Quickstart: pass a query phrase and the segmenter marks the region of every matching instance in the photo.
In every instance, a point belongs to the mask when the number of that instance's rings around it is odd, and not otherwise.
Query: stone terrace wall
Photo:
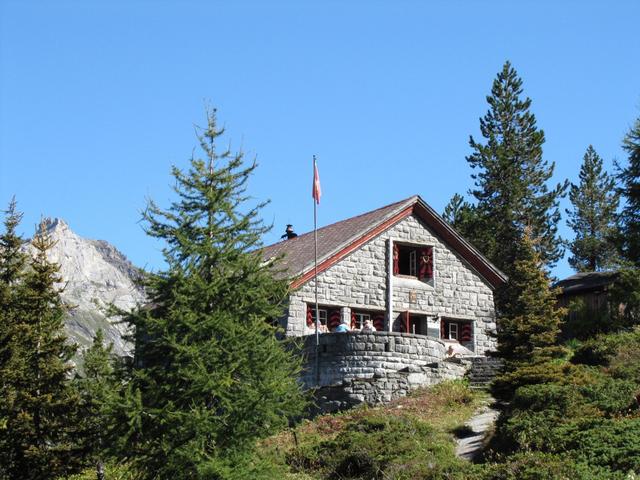
[[[378,332],[366,333],[351,332],[345,333],[320,335],[318,366],[320,374],[316,374],[315,335],[304,338],[303,351],[305,358],[305,369],[301,379],[306,388],[316,388],[316,402],[320,411],[324,412],[345,409],[361,403],[375,404],[387,402],[406,395],[413,389],[434,384],[446,379],[463,378],[471,362],[456,359],[445,360],[445,345],[439,340],[431,337],[390,332]]]

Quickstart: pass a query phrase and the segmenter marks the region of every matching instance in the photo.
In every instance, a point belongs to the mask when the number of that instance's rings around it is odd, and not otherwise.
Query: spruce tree
[[[151,299],[150,305],[127,317],[135,329],[135,363],[129,384],[131,409],[128,414],[127,451],[131,453],[134,467],[142,478],[164,479],[225,478],[232,464],[252,449],[255,440],[287,424],[288,418],[301,414],[304,404],[297,378],[301,362],[279,342],[269,321],[282,315],[287,295],[287,281],[274,279],[272,264],[264,262],[259,251],[261,236],[268,230],[257,216],[264,203],[251,206],[246,192],[247,181],[256,167],[255,163],[245,166],[243,152],[216,151],[216,143],[224,131],[217,126],[215,110],[208,113],[208,123],[198,136],[205,159],[192,158],[187,172],[173,167],[177,197],[168,210],[162,210],[152,201],[144,215],[148,234],[165,242],[166,269],[149,277],[147,285]],[[239,463],[231,469],[243,470]]]
[[[624,259],[637,267],[640,267],[640,116],[625,137],[623,147],[628,154],[628,164],[624,167],[618,166],[618,172],[617,176],[620,186],[620,192],[624,200],[624,205],[619,218],[620,224],[619,246]]]
[[[103,330],[98,330],[91,345],[82,355],[82,372],[78,374],[74,383],[80,395],[81,400],[80,409],[80,422],[79,429],[81,433],[84,455],[91,464],[95,467],[97,480],[105,479],[104,466],[105,458],[112,449],[111,444],[114,440],[112,436],[114,429],[113,423],[120,398],[122,387],[115,364],[116,360],[112,352],[113,344],[105,345]]]
[[[585,153],[579,176],[580,183],[571,185],[569,196],[573,208],[567,211],[569,217],[566,223],[575,231],[575,238],[570,245],[572,255],[569,259],[569,264],[577,271],[582,272],[603,270],[616,264],[617,259],[614,237],[616,230],[616,212],[619,202],[619,196],[615,189],[615,179],[604,171],[602,159],[590,144]]]
[[[511,274],[505,287],[498,292],[499,300],[507,314],[499,319],[497,332],[498,340],[498,355],[506,361],[509,369],[525,363],[548,359],[558,352],[557,341],[565,310],[557,307],[557,292],[550,289],[550,281],[543,267],[540,256],[530,235],[530,230],[526,229],[516,249],[516,257]]]
[[[53,245],[43,221],[32,242],[34,256],[28,263],[28,268],[22,280],[13,286],[15,298],[15,316],[11,338],[13,375],[2,379],[10,389],[11,397],[4,399],[8,405],[4,428],[0,430],[0,443],[3,448],[3,474],[10,479],[50,479],[72,472],[81,467],[75,432],[78,398],[70,384],[69,375],[72,367],[69,361],[75,351],[75,346],[68,343],[63,331],[63,320],[65,309],[60,298],[58,266],[48,261],[47,253]]]
[[[21,379],[24,366],[24,360],[20,355],[17,343],[16,327],[20,317],[18,306],[19,302],[18,290],[24,276],[28,256],[22,250],[24,242],[17,230],[23,215],[17,211],[15,198],[13,198],[5,212],[4,222],[4,230],[0,236],[0,479],[10,478],[10,472],[14,471],[16,451],[12,448],[14,439],[10,434],[9,425],[15,415],[15,403],[18,383]]]
[[[512,271],[516,253],[514,248],[521,238],[521,233],[525,227],[530,228],[545,268],[550,269],[563,254],[562,242],[557,232],[560,215],[558,204],[567,187],[566,183],[557,185],[550,189],[547,185],[553,174],[554,164],[546,161],[543,157],[544,132],[537,127],[535,116],[530,112],[531,99],[522,97],[522,81],[510,63],[506,62],[494,81],[490,96],[486,97],[490,108],[480,122],[480,130],[485,140],[483,144],[470,137],[470,143],[473,152],[466,160],[476,172],[471,176],[475,181],[475,188],[471,192],[476,201],[474,206],[478,217],[477,225],[469,234],[469,240],[497,266],[509,275]]]

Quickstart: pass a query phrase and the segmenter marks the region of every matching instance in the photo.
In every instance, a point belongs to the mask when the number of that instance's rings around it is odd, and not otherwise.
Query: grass
[[[411,395],[383,406],[358,408],[341,413],[321,416],[311,421],[306,421],[296,427],[263,441],[260,446],[261,454],[272,458],[272,462],[282,465],[287,473],[282,478],[291,479],[392,479],[471,478],[474,467],[454,456],[454,433],[464,430],[464,424],[485,399],[487,394],[470,390],[464,382],[452,381],[416,391]]]

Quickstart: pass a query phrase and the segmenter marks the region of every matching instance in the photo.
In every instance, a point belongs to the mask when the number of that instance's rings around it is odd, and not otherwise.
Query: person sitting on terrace
[[[361,330],[361,332],[374,332],[377,330],[370,319],[366,319],[368,320],[365,320],[364,324]]]
[[[333,331],[333,333],[345,333],[350,331],[350,329],[346,321],[343,318],[343,320]]]

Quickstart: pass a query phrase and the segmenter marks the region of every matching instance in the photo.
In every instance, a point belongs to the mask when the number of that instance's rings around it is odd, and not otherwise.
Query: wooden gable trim
[[[410,205],[379,225],[340,250],[336,253],[318,264],[317,273],[320,274],[372,239],[403,219],[409,216],[413,213],[413,205]],[[315,276],[315,269],[313,268],[292,282],[291,289],[295,290]]]
[[[485,279],[494,289],[506,283],[506,277],[497,268],[492,265],[472,246],[465,240],[434,211],[420,200],[417,199],[402,210],[352,242],[318,264],[317,273],[320,274],[372,239],[397,223],[413,214],[423,220],[429,228],[433,230],[436,235],[449,245]],[[295,290],[313,278],[316,274],[315,269],[312,268],[291,283],[291,289]]]

